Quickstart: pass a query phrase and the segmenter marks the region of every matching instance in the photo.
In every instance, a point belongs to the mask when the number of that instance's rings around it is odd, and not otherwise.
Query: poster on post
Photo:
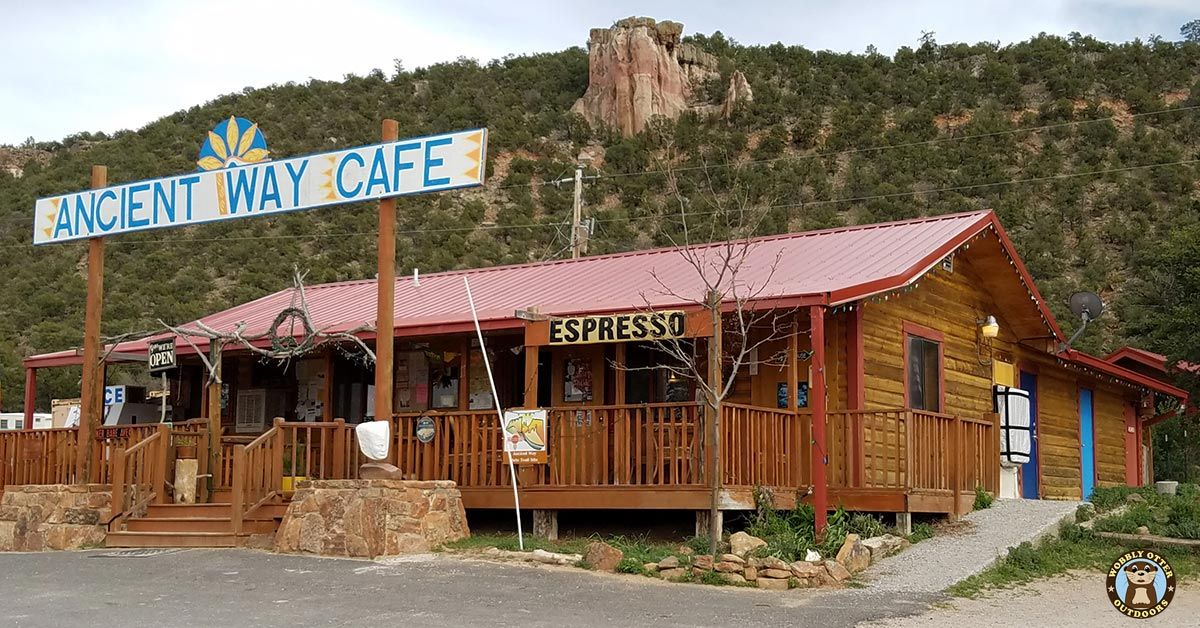
[[[509,410],[504,412],[504,451],[508,453],[515,464],[546,464],[548,460],[547,456],[549,427],[547,412],[543,409],[520,410]]]

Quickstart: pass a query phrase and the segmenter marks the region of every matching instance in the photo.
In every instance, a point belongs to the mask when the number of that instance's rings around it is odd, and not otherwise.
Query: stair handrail
[[[155,432],[150,436],[127,448],[117,448],[113,451],[110,474],[112,479],[108,528],[119,527],[125,519],[152,501],[156,503],[163,503],[165,499],[166,468],[167,464],[166,456],[170,442],[170,426],[166,424],[159,424]],[[139,500],[136,494],[137,487],[144,484],[149,486],[149,492]],[[130,467],[137,459],[142,450],[145,450],[143,465]],[[127,493],[130,488],[135,492],[133,500],[127,507]],[[146,477],[136,476],[139,469]]]
[[[231,500],[231,519],[233,534],[241,535],[244,516],[275,497],[282,490],[283,418],[276,418],[272,427],[248,444],[235,446],[233,460]],[[253,457],[259,463],[255,468],[251,468],[249,460]]]

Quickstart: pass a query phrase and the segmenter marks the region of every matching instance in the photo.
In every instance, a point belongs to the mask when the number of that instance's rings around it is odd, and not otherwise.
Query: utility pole
[[[577,163],[574,178],[574,191],[573,214],[571,238],[572,252],[572,258],[576,259],[587,252],[589,229],[583,224],[581,215],[582,203],[583,163]]]

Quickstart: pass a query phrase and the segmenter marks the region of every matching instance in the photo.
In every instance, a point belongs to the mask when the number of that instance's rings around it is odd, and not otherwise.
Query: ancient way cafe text
[[[148,180],[43,198],[36,201],[33,244],[45,244],[123,233],[315,208],[329,205],[481,185],[484,173],[486,128],[410,139],[276,161],[261,161],[154,180]]]

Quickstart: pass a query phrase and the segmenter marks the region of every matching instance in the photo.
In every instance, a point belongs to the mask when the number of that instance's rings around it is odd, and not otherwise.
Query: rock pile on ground
[[[768,545],[766,541],[740,531],[730,537],[731,552],[717,555],[705,554],[666,557],[657,563],[645,563],[642,570],[668,580],[719,578],[730,584],[753,585],[763,589],[780,590],[840,585],[872,564],[909,546],[908,540],[890,534],[863,540],[856,534],[848,535],[835,560],[822,560],[816,551],[807,554],[814,559],[789,562],[775,556],[757,556]]]

